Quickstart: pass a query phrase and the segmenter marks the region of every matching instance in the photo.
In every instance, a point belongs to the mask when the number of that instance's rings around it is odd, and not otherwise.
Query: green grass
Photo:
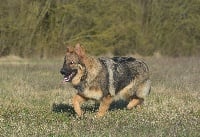
[[[85,111],[85,115],[82,119],[75,117],[71,102],[71,97],[75,94],[75,90],[69,84],[61,85],[62,77],[59,73],[60,68],[62,65],[62,59],[47,60],[31,60],[13,59],[8,62],[0,60],[0,136],[6,137],[11,136],[15,137],[32,136],[46,136],[50,137],[59,136],[92,136],[90,137],[109,136],[117,137],[126,136],[141,136],[139,137],[154,136],[183,136],[187,137],[200,136],[199,128],[200,130],[200,81],[199,77],[200,73],[200,62],[199,58],[170,58],[162,57],[160,58],[153,57],[145,59],[150,66],[152,82],[152,91],[145,101],[144,105],[140,108],[136,108],[131,111],[121,107],[124,104],[113,105],[111,110],[101,119],[96,119],[95,116],[98,106],[91,102],[86,103],[83,107]]]

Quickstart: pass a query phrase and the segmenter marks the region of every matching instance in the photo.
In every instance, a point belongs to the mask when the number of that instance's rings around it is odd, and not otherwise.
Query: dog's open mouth
[[[76,74],[77,72],[77,70],[73,70],[72,72],[67,75],[64,75],[64,82],[70,82]]]

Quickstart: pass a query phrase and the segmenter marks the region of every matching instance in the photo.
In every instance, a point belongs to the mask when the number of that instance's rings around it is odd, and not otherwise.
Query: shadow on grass
[[[75,116],[76,114],[74,110],[73,106],[69,105],[70,104],[65,104],[61,103],[59,104],[53,103],[52,107],[52,111],[56,113],[66,113],[71,116]],[[113,102],[110,106],[109,111],[114,111],[119,109],[123,109],[126,108],[126,107],[128,103],[125,101],[120,100],[120,101]],[[88,112],[86,111],[93,112],[97,112],[99,107],[99,103],[94,103],[96,104],[85,104],[81,106],[83,107],[81,107],[84,112]]]
[[[73,107],[71,105],[67,104],[59,103],[60,104],[53,103],[52,106],[52,111],[56,113],[66,113],[70,115],[68,116],[75,116],[75,112]]]

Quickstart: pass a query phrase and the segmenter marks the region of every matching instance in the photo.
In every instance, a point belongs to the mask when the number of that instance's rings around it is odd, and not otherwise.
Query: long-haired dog
[[[149,78],[149,71],[148,67],[144,62],[131,57],[118,57],[108,58],[104,57],[100,58],[96,58],[88,55],[85,53],[85,49],[79,44],[74,47],[68,47],[64,58],[64,62],[63,66],[60,71],[61,74],[64,75],[64,82],[71,82],[73,86],[77,89],[77,94],[74,96],[72,101],[74,109],[78,116],[82,116],[83,112],[81,109],[81,104],[90,99],[95,100],[100,102],[99,110],[98,111],[97,116],[103,116],[109,108],[111,103],[114,101],[121,99],[128,101],[127,109],[131,109],[136,106],[140,104],[144,101],[144,97],[150,93],[151,86],[151,82]]]

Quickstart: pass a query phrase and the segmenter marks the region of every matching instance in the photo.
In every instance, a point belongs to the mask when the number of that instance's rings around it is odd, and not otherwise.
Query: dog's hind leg
[[[127,106],[127,109],[131,109],[136,106],[142,104],[144,101],[145,95],[146,97],[149,93],[151,88],[151,81],[149,80],[144,81],[146,82],[140,83],[140,84],[137,89],[136,92],[136,94],[133,98],[129,103]]]
[[[109,108],[111,103],[112,103],[113,99],[109,94],[108,96],[104,97],[100,103],[99,110],[97,114],[97,117],[100,117],[104,116],[104,115]]]
[[[77,113],[79,117],[83,115],[83,110],[82,112],[81,107],[82,103],[86,101],[86,99],[81,96],[77,94],[73,97],[73,100],[72,101],[75,112]]]
[[[143,103],[144,99],[140,98],[133,98],[129,103],[127,106],[127,109],[132,109],[134,107]]]

